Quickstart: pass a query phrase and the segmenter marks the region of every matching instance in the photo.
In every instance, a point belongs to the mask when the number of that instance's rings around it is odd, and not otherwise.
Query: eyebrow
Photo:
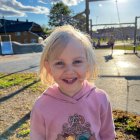
[[[82,56],[74,58],[75,59],[86,59],[86,57],[80,57]]]
[[[80,56],[75,58],[72,60],[82,59],[82,60],[86,59],[86,57],[82,57]],[[65,61],[65,60],[57,58],[58,59],[53,60],[56,62],[57,61]]]
[[[83,57],[79,56],[80,57],[76,57],[73,59],[85,59],[87,57]],[[64,59],[58,58],[54,59],[57,60],[62,60]]]

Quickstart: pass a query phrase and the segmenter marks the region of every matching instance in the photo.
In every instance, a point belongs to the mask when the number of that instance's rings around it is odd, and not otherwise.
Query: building
[[[93,34],[93,38],[105,38],[105,39],[110,37],[112,35],[114,36],[116,40],[126,40],[131,39],[129,40],[134,40],[135,27],[127,26],[129,27],[120,27],[116,28],[114,27],[102,29],[98,29],[97,31],[92,33]],[[140,38],[140,29],[137,29],[137,38]]]
[[[41,26],[34,22],[28,22],[28,20],[24,21],[19,21],[18,19],[16,20],[7,20],[3,18],[4,19],[0,19],[0,35],[10,35],[11,37],[11,41],[15,41],[21,43],[38,43],[38,38],[40,37],[44,38],[45,35],[41,27]]]

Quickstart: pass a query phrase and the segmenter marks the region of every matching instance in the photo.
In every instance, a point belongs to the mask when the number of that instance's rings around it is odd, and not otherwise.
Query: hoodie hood
[[[66,95],[61,92],[57,84],[55,84],[48,88],[43,94],[43,95],[48,96],[57,100],[59,100],[63,102],[72,103],[73,103],[73,104],[78,102],[82,99],[88,97],[92,93],[91,91],[95,90],[96,87],[88,82],[88,81],[85,80],[83,84],[83,85],[82,89],[73,96],[71,97]]]

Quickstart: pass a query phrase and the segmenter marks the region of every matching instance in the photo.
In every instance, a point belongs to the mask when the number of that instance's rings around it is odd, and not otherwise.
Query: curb
[[[105,78],[124,78],[128,80],[140,80],[140,75],[135,75],[137,76],[133,75],[120,75],[122,76],[114,75],[101,75],[98,77]]]

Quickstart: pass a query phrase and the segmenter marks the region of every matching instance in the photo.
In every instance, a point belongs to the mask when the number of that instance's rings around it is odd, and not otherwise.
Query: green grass
[[[25,87],[29,85],[31,85],[27,88],[30,89],[32,91],[38,91],[42,92],[43,88],[44,90],[45,88],[41,83],[39,80],[38,75],[35,73],[22,73],[8,74],[0,73],[0,94],[4,93],[3,92],[2,89],[6,89],[11,88],[16,86],[20,87],[23,86],[21,87]]]
[[[30,131],[30,129],[25,129],[27,130],[23,130],[19,132],[18,131],[17,137],[27,137],[25,136],[29,135]]]
[[[29,136],[30,133],[29,124],[30,126],[29,122],[30,121],[24,123],[24,125],[23,123],[19,129],[18,127],[18,131],[16,135],[18,137],[25,137]]]
[[[133,52],[134,48],[133,46],[132,46],[114,46],[114,50],[132,50]],[[140,51],[140,46],[137,46],[135,49],[135,51]],[[98,49],[112,49],[108,47],[102,48],[104,47],[99,48],[101,47],[97,48]]]
[[[114,49],[127,50],[134,50],[134,48],[133,46],[115,46]],[[140,51],[140,46],[137,46],[135,49],[136,50]]]
[[[25,85],[31,83],[33,81],[37,80],[37,75],[32,73],[25,73],[11,74],[12,75],[8,74],[10,75],[6,74],[0,73],[0,78],[1,76],[0,81],[0,89],[7,88],[12,86],[21,85]]]
[[[133,114],[127,113],[125,113],[121,111],[114,111],[113,116],[114,114],[114,121],[116,129],[119,129],[124,128],[125,133],[127,133],[137,135],[138,138],[140,138],[140,116],[137,116]]]

